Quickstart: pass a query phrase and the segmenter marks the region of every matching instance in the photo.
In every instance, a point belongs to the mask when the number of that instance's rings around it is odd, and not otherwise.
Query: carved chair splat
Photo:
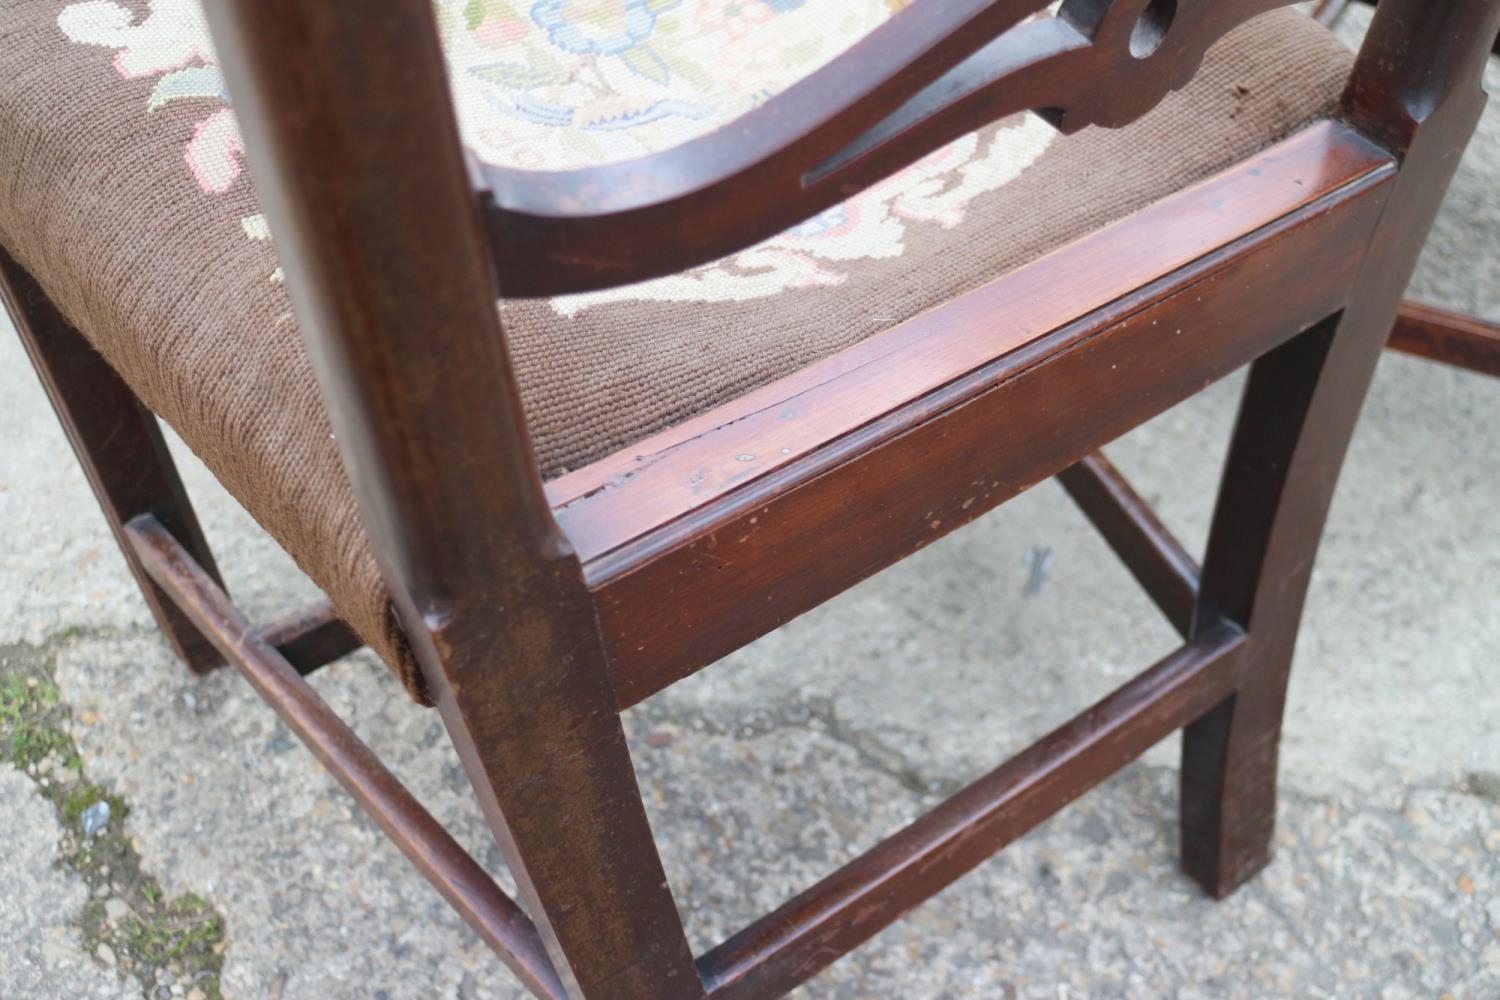
[[[9,308],[163,629],[195,670],[225,659],[244,675],[533,993],[550,998],[763,998],[788,992],[1178,729],[1183,735],[1181,834],[1184,868],[1214,897],[1232,892],[1269,860],[1282,708],[1304,596],[1342,458],[1405,282],[1482,105],[1481,68],[1500,19],[1498,0],[1384,0],[1337,112],[1220,173],[872,337],[563,476],[542,480],[497,300],[611,288],[705,263],[810,218],[960,136],[1015,111],[1035,110],[1063,132],[1128,125],[1190,80],[1215,40],[1280,3],[1273,0],[1068,0],[1054,18],[1041,0],[915,0],[844,54],[745,117],[664,153],[583,170],[528,172],[478,163],[461,145],[430,1],[210,0],[205,4],[255,181],[350,482],[404,635],[520,892],[509,900],[322,703],[302,676],[362,642],[328,604],[257,629],[228,600],[150,417],[12,257],[0,257]],[[653,843],[619,713],[1049,477],[1057,475],[1180,633],[1185,645],[1066,725],[708,953],[694,957]],[[1201,570],[1098,449],[1215,380],[1248,364],[1250,373]]]

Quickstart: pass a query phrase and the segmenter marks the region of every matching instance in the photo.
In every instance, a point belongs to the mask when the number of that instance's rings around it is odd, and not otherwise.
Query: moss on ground
[[[224,934],[223,919],[208,902],[191,893],[169,899],[153,876],[143,870],[139,854],[123,830],[128,804],[89,778],[69,730],[71,714],[52,677],[53,650],[68,639],[66,635],[45,648],[20,645],[0,646],[0,759],[26,774],[55,809],[63,831],[59,864],[82,879],[89,888],[89,900],[77,920],[87,949],[98,960],[138,979],[146,999],[172,993],[163,984],[181,984],[177,995],[219,1000]]]
[[[1468,774],[1465,779],[1464,790],[1470,794],[1494,803],[1500,803],[1500,774],[1476,771]]]

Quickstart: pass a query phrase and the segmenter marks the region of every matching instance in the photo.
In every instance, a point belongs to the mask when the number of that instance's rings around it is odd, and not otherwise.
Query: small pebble
[[[105,800],[100,800],[87,807],[81,815],[80,819],[82,832],[85,837],[93,837],[101,831],[108,825],[111,813],[109,803]]]
[[[116,956],[111,946],[106,943],[102,943],[98,945],[95,953],[98,959],[107,966],[113,967],[116,963]]]
[[[107,918],[111,923],[117,923],[129,913],[130,909],[127,903],[118,897],[107,899],[104,905]]]
[[[1039,595],[1053,567],[1054,553],[1050,547],[1038,546],[1030,546],[1026,555],[1026,563],[1028,570],[1028,577],[1022,592],[1023,597],[1031,598]]]

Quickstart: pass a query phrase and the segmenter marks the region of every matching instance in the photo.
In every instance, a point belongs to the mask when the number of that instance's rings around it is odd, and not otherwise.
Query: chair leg
[[[568,996],[578,1000],[700,1000],[705,992],[647,820],[590,604],[575,561],[560,558],[503,597],[505,621],[497,628],[490,616],[458,614],[416,640],[435,701],[518,889],[523,907],[537,925]]]
[[[1398,303],[1388,289],[1405,287],[1417,246],[1387,247],[1388,260],[1369,266],[1348,311],[1330,318],[1263,357],[1252,366],[1227,459],[1204,564],[1194,625],[1195,631],[1226,617],[1247,629],[1249,640],[1237,692],[1184,730],[1181,775],[1181,846],[1184,868],[1215,899],[1227,896],[1268,864],[1275,822],[1278,754],[1286,692],[1303,605],[1338,474]],[[1360,289],[1384,286],[1384,295],[1361,295]]]
[[[218,573],[154,416],[142,406],[130,389],[73,326],[65,320],[28,272],[0,249],[0,294],[118,543],[162,632],[192,673],[205,674],[223,663],[219,654],[143,570],[123,534],[123,525],[137,515],[150,514],[157,518],[219,583]]]
[[[1248,639],[1236,692],[1185,729],[1183,741],[1181,827],[1184,868],[1212,895],[1222,898],[1255,874],[1268,860],[1275,818],[1277,757],[1286,687],[1303,602],[1337,477],[1381,351],[1431,224],[1486,100],[1479,86],[1490,42],[1500,24],[1500,7],[1478,0],[1431,6],[1424,0],[1382,0],[1345,95],[1342,114],[1403,160],[1400,175],[1370,239],[1345,310],[1267,355],[1253,366],[1228,458],[1201,579],[1195,631],[1226,618],[1245,628]]]
[[[1265,356],[1253,365],[1229,453],[1209,544],[1195,630],[1224,615],[1246,627],[1250,637],[1237,692],[1184,730],[1181,833],[1184,868],[1214,897],[1226,896],[1267,864],[1275,817],[1277,757],[1284,701],[1301,610],[1333,486],[1363,390],[1347,399],[1350,388],[1331,378],[1330,353],[1341,320],[1335,316]],[[1339,360],[1373,367],[1379,341],[1364,337],[1364,358]]]

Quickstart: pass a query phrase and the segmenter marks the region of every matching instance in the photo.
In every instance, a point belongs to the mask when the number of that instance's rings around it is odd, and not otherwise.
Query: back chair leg
[[[58,311],[29,273],[0,249],[0,294],[114,535],[161,630],[190,671],[204,675],[223,663],[222,657],[145,573],[122,532],[125,522],[147,513],[157,518],[222,586],[208,547],[154,416],[144,408],[129,388],[75,328]]]

